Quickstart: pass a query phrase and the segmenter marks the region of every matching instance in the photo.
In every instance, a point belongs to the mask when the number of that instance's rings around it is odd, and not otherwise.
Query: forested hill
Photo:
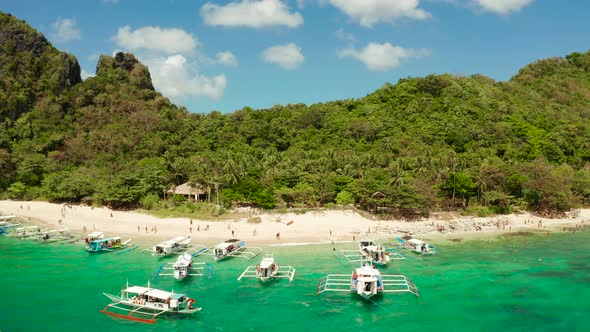
[[[6,14],[0,14],[2,49],[0,87],[0,168],[0,191],[10,198],[44,198],[57,201],[77,201],[90,196],[94,202],[119,207],[185,205],[192,209],[200,207],[171,198],[160,202],[164,189],[188,181],[211,191],[211,201],[230,207],[233,202],[252,202],[264,208],[291,206],[310,207],[353,203],[369,211],[411,216],[436,209],[473,208],[481,214],[510,212],[514,206],[539,211],[563,211],[577,205],[590,203],[590,53],[574,53],[566,57],[541,60],[525,67],[508,82],[496,82],[482,75],[467,77],[441,75],[403,79],[394,85],[387,84],[366,97],[311,105],[298,104],[255,110],[247,107],[229,114],[195,114],[171,104],[167,98],[154,91],[148,69],[131,54],[100,57],[95,77],[79,82],[79,67],[74,58],[58,52],[42,37],[44,49],[63,58],[50,66],[34,66],[46,55],[31,48],[30,39],[18,36],[42,36],[22,22]],[[33,65],[17,65],[24,75],[7,75],[4,64],[24,60]],[[27,108],[13,101],[21,93],[27,93]]]
[[[25,23],[12,16],[0,12],[0,119],[9,118],[12,122],[21,114],[28,111],[38,96],[56,96],[60,94],[67,88],[80,82],[80,67],[75,57],[66,53],[59,51],[52,46],[43,35],[37,32]]]

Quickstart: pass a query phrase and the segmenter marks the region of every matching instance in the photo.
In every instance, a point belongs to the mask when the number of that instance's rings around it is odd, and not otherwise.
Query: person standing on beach
[[[280,233],[276,233],[276,239],[279,240],[280,240]]]

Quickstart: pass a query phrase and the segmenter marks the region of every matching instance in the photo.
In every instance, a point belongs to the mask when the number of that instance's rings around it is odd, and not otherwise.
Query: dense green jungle
[[[189,209],[216,206],[212,211],[219,214],[236,204],[250,204],[265,209],[352,206],[371,212],[410,219],[443,210],[470,211],[479,215],[509,213],[520,208],[553,216],[590,203],[590,52],[540,60],[525,66],[507,82],[495,81],[483,75],[461,76],[447,74],[402,78],[395,84],[388,83],[364,97],[313,104],[292,104],[257,110],[247,107],[229,113],[189,110],[175,105],[154,89],[148,68],[129,53],[100,56],[95,76],[82,81],[77,58],[54,48],[43,35],[10,14],[0,13],[0,197],[14,199],[42,199],[58,202],[86,202],[114,207],[155,209],[187,205]],[[188,182],[205,193],[200,206],[173,195],[164,195],[169,187]]]

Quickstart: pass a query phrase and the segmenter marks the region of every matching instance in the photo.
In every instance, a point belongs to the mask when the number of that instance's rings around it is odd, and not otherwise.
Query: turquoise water
[[[392,331],[580,331],[589,329],[590,297],[590,231],[580,233],[506,238],[493,241],[459,243],[443,247],[437,255],[428,258],[405,252],[408,260],[396,262],[384,269],[383,273],[401,272],[413,279],[420,292],[419,299],[409,294],[384,294],[371,303],[347,293],[324,293],[316,296],[318,279],[328,273],[351,273],[353,266],[341,264],[334,257],[331,246],[269,247],[264,249],[274,253],[280,264],[296,266],[297,274],[292,284],[284,279],[262,285],[254,279],[236,280],[246,266],[258,262],[234,258],[214,263],[213,278],[192,277],[181,284],[170,277],[160,277],[153,284],[165,289],[188,293],[204,310],[189,317],[161,317],[155,325],[136,323],[110,317],[98,312],[110,302],[101,292],[117,293],[128,279],[130,284],[145,285],[161,264],[174,258],[164,260],[136,251],[121,255],[111,254],[88,255],[79,245],[46,245],[0,237],[0,279],[2,283],[2,300],[0,304],[0,328],[2,332],[23,331],[306,331]],[[354,248],[351,244],[340,246]]]

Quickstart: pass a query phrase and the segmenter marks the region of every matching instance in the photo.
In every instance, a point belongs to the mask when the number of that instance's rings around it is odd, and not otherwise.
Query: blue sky
[[[57,48],[75,54],[86,75],[93,75],[99,54],[111,54],[117,50],[130,51],[149,66],[156,89],[191,112],[206,113],[215,110],[230,112],[244,107],[265,108],[278,104],[324,102],[334,100],[363,97],[387,82],[394,83],[401,78],[439,73],[468,75],[480,73],[498,80],[507,80],[523,66],[538,59],[588,50],[590,1],[581,0],[241,0],[60,0],[0,0],[0,9],[23,19],[46,36]]]

